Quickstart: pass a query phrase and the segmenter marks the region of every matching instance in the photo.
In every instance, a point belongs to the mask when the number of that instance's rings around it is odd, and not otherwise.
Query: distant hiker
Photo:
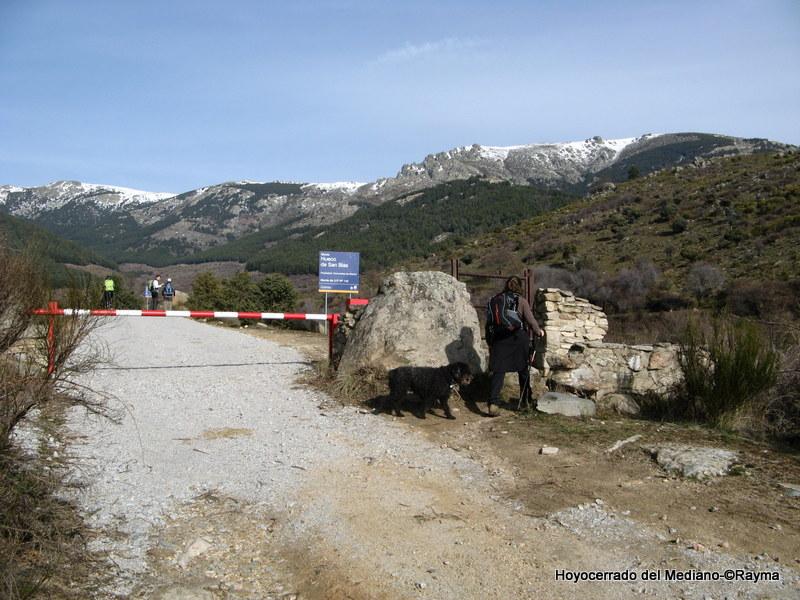
[[[150,310],[158,310],[158,304],[159,292],[161,287],[160,278],[160,274],[157,274],[154,279],[150,282],[149,289],[151,297],[150,300]]]
[[[490,396],[487,406],[487,413],[491,416],[495,416],[491,405],[498,406],[506,372],[517,372],[520,390],[520,403],[524,402],[531,406],[532,396],[529,367],[531,340],[529,332],[537,336],[544,336],[543,332],[533,315],[529,304],[522,295],[522,281],[514,275],[507,280],[503,291],[489,300],[486,311],[486,338],[490,348],[489,369],[491,373]]]
[[[110,274],[106,276],[104,281],[103,306],[106,309],[111,309],[113,306],[113,299],[115,288],[115,284],[114,280]]]
[[[163,286],[162,295],[164,300],[164,304],[165,310],[172,310],[172,304],[175,293],[171,278],[167,278],[165,285]]]

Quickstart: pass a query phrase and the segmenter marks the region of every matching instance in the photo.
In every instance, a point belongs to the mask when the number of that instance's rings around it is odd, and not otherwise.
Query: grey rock
[[[783,483],[777,484],[784,489],[785,493],[788,497],[800,497],[800,485],[795,484]]]
[[[666,444],[648,448],[661,467],[668,472],[677,473],[687,477],[702,480],[727,474],[731,467],[736,461],[738,454],[734,451],[716,448],[698,447],[680,444]]]
[[[178,564],[181,568],[185,569],[193,559],[203,554],[212,548],[212,543],[203,538],[197,538],[192,542],[178,560]]]
[[[604,396],[597,401],[597,407],[600,412],[614,412],[621,415],[632,416],[636,415],[640,412],[640,408],[636,401],[630,396],[626,394],[617,393],[613,393]]]
[[[549,414],[558,414],[566,416],[578,417],[585,416],[594,416],[596,412],[595,402],[572,394],[559,392],[546,392],[537,400],[537,409],[541,412]]]
[[[488,350],[481,338],[480,325],[465,284],[442,272],[430,271],[426,272],[397,272],[384,280],[377,295],[372,299],[348,336],[339,366],[339,374],[353,372],[364,367],[386,370],[402,365],[425,366],[439,366],[455,362],[465,362],[476,372],[486,371]]]

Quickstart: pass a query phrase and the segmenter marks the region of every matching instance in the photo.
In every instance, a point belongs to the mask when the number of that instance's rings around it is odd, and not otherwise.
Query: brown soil
[[[165,528],[151,557],[153,573],[136,597],[177,598],[173,590],[193,590],[210,598],[287,598],[344,599],[416,597],[452,584],[445,597],[506,598],[518,597],[601,598],[628,597],[632,588],[553,584],[553,569],[607,559],[609,567],[630,563],[635,553],[637,564],[689,568],[681,549],[692,545],[725,554],[753,556],[797,571],[800,564],[800,499],[788,497],[778,483],[800,483],[800,461],[796,455],[783,453],[770,446],[698,427],[618,418],[578,419],[503,410],[498,418],[487,418],[476,406],[452,399],[456,422],[431,416],[423,420],[410,415],[398,422],[438,444],[483,464],[492,478],[496,498],[476,497],[463,483],[430,478],[423,468],[398,470],[396,465],[356,457],[313,475],[301,495],[304,508],[268,514],[263,509],[207,494],[185,509],[185,513]],[[742,464],[735,474],[703,483],[666,475],[643,447],[665,440],[739,450]],[[663,542],[644,544],[635,538],[601,542],[548,525],[553,514],[588,502],[628,517],[645,530],[663,534]],[[327,358],[326,336],[307,332],[268,328],[242,330],[298,349],[315,362]],[[339,524],[335,542],[329,532],[298,541],[292,534],[294,519],[321,513]],[[203,535],[213,544],[184,569],[176,565],[176,557]],[[519,519],[497,508],[497,502],[517,506],[517,511],[534,519]],[[642,438],[615,451],[606,452],[613,443],[637,434]],[[419,572],[398,593],[398,580],[416,568]],[[661,587],[656,596],[673,597],[681,590]],[[560,448],[555,456],[538,454],[543,445]],[[388,413],[364,418],[393,419]]]

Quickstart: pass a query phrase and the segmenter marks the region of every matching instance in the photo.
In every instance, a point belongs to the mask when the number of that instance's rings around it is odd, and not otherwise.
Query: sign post
[[[354,252],[319,251],[319,280],[318,291],[325,294],[325,311],[326,317],[328,310],[328,294],[333,293],[358,294],[360,282],[360,253]]]

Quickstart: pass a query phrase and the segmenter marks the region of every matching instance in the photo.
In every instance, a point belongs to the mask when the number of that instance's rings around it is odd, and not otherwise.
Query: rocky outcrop
[[[469,364],[475,373],[487,368],[487,350],[481,339],[480,325],[465,284],[442,272],[398,272],[386,278],[375,296],[357,319],[355,314],[339,364],[339,373],[352,372],[362,368],[390,369],[402,365],[425,366],[438,366],[459,361]]]

